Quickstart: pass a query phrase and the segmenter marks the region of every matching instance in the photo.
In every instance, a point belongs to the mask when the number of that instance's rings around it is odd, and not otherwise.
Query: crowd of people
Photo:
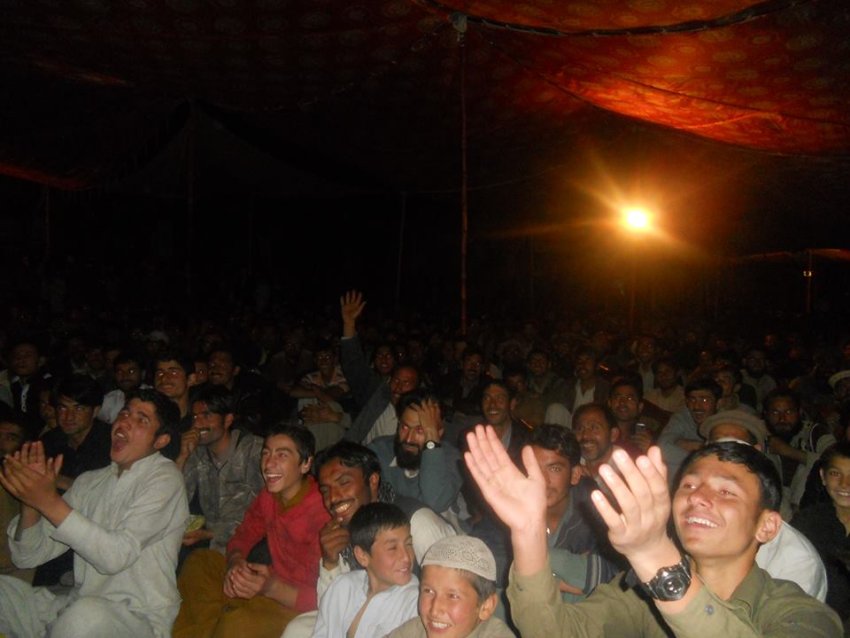
[[[670,323],[631,333],[581,320],[547,322],[476,319],[462,335],[421,318],[402,321],[372,315],[361,292],[349,291],[333,312],[295,324],[247,312],[219,321],[128,323],[120,327],[92,313],[70,313],[42,326],[23,312],[7,325],[0,383],[0,636],[339,637],[664,636],[843,635],[850,619],[850,344],[807,340],[798,333],[730,334]]]

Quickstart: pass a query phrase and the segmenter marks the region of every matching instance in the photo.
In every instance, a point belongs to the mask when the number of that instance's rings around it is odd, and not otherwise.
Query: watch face
[[[682,598],[686,592],[690,583],[690,576],[684,571],[676,570],[669,573],[662,579],[660,584],[666,600],[678,600]]]
[[[653,598],[663,601],[673,601],[682,599],[687,591],[691,581],[689,565],[684,561],[683,562],[673,566],[662,568],[658,571],[657,575],[648,583],[644,583],[644,588]]]

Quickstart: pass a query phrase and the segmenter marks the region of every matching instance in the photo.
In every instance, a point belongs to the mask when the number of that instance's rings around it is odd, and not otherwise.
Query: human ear
[[[479,621],[483,622],[490,618],[496,609],[498,602],[497,594],[494,593],[487,598],[483,602],[479,607],[478,614]]]
[[[354,556],[357,562],[365,569],[368,567],[370,560],[370,554],[358,546],[354,546],[353,549]]]
[[[571,472],[571,485],[575,486],[579,483],[581,479],[584,474],[581,466],[577,464],[576,466],[572,467]]]
[[[153,447],[156,450],[160,450],[166,447],[170,443],[171,439],[171,435],[166,433],[155,436]]]
[[[312,465],[313,460],[314,456],[309,456],[303,463],[302,461],[300,469],[303,476],[308,473]]]
[[[781,516],[778,512],[770,510],[764,510],[761,514],[758,521],[755,538],[761,544],[768,542],[774,538],[779,533],[782,522]]]

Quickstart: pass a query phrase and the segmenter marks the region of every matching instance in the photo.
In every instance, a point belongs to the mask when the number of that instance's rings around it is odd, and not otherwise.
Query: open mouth
[[[351,512],[354,504],[354,500],[348,500],[336,503],[331,506],[331,510],[336,518],[340,521],[344,520]]]
[[[264,479],[268,487],[274,486],[283,479],[283,475],[274,473],[263,473]]]
[[[694,516],[688,516],[685,520],[686,524],[693,527],[699,527],[712,529],[720,527],[719,525],[712,521],[708,519],[702,517]]]

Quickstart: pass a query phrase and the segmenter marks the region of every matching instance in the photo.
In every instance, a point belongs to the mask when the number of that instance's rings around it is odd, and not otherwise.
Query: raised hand
[[[363,311],[365,307],[366,303],[363,299],[363,295],[358,291],[351,290],[347,292],[340,298],[341,314],[343,322],[343,337],[353,337],[356,333],[356,321]]]
[[[677,556],[678,552],[667,534],[667,525],[671,510],[671,501],[667,480],[667,469],[658,447],[651,447],[646,455],[633,461],[625,451],[620,449],[614,451],[613,460],[622,477],[608,463],[600,466],[599,473],[619,505],[621,512],[617,512],[605,496],[599,490],[592,493],[593,502],[609,529],[609,538],[613,547],[627,558],[641,577],[639,566],[647,565],[648,576],[653,576],[658,567],[676,563],[669,558]]]
[[[443,427],[439,403],[433,400],[427,399],[420,405],[411,405],[412,409],[418,414],[421,425],[425,433],[425,440],[438,442],[442,439],[443,431]]]
[[[465,460],[472,476],[485,499],[502,521],[514,531],[523,529],[534,524],[545,525],[544,521],[546,508],[545,480],[531,448],[523,448],[522,459],[528,471],[528,476],[524,475],[511,460],[492,426],[477,425],[467,436],[469,451],[465,453]]]
[[[547,552],[545,516],[546,512],[546,483],[531,446],[522,449],[522,460],[528,472],[527,477],[513,464],[499,438],[492,427],[478,425],[467,437],[469,451],[465,453],[465,460],[470,472],[486,501],[505,524],[509,526],[514,554],[514,565],[517,573],[524,575],[536,574],[547,567]]]

